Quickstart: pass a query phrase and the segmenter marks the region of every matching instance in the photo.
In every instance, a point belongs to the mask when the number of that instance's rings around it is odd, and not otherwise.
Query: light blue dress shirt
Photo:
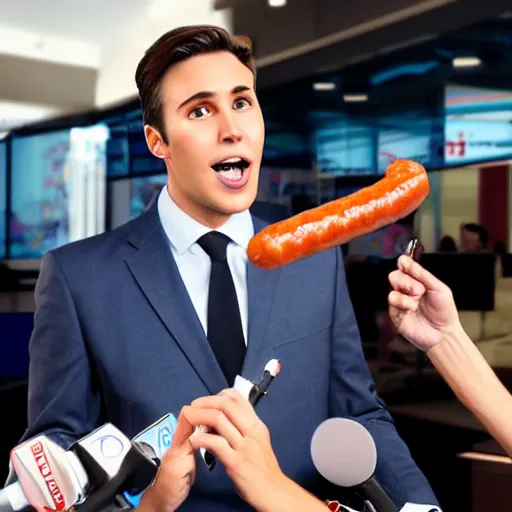
[[[202,248],[197,244],[197,240],[212,229],[199,223],[177,206],[168,193],[167,187],[163,187],[158,198],[158,210],[161,222],[170,244],[171,250],[181,276],[206,335],[207,335],[207,317],[208,293],[211,265],[211,259]],[[232,240],[227,246],[227,258],[236,290],[245,342],[247,342],[248,308],[247,277],[247,246],[249,241],[254,234],[254,229],[250,212],[246,211],[232,215],[226,223],[216,230],[226,235]]]

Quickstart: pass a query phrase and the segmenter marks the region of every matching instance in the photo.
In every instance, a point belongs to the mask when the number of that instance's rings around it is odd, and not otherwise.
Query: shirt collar
[[[202,236],[211,231],[211,228],[204,226],[184,212],[172,199],[167,190],[167,186],[164,186],[159,194],[158,203],[158,212],[164,230],[171,244],[179,256],[182,255]],[[225,224],[216,230],[230,237],[233,242],[245,249],[254,233],[254,229],[251,216],[248,210],[231,215]]]

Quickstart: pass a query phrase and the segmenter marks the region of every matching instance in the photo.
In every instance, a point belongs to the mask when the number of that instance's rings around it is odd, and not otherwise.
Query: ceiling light
[[[268,3],[270,7],[281,7],[286,5],[287,1],[288,0],[268,0]]]
[[[313,86],[314,90],[321,91],[331,91],[336,89],[336,84],[332,82],[317,82],[313,84]]]
[[[366,94],[347,94],[343,96],[344,101],[347,102],[364,102],[368,100],[368,95]]]
[[[457,57],[453,59],[453,66],[457,68],[463,68],[479,66],[481,64],[481,60],[477,57],[473,56],[474,57]]]

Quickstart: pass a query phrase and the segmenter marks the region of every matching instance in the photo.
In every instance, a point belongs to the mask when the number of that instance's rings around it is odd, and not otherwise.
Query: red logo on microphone
[[[32,446],[31,449],[40,472],[44,480],[52,498],[55,509],[46,509],[48,510],[63,511],[66,507],[64,497],[55,479],[42,443],[38,442]]]

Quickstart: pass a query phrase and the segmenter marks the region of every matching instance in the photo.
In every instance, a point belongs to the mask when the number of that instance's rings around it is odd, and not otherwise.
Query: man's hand
[[[389,310],[390,316],[398,332],[418,348],[426,352],[439,343],[443,338],[447,334],[461,329],[459,317],[451,290],[443,283],[408,256],[401,256],[398,261],[398,269],[388,276],[393,289],[389,295]]]
[[[192,402],[191,406],[184,407],[182,413],[191,425],[205,425],[217,434],[197,432],[190,437],[190,442],[194,449],[204,448],[212,452],[225,467],[227,472],[234,483],[241,497],[257,510],[264,510],[277,499],[282,489],[288,488],[289,482],[281,470],[272,448],[268,429],[256,414],[251,404],[234,389],[228,389],[215,396],[200,398]]]
[[[196,469],[194,449],[189,440],[194,428],[183,414],[183,409],[179,416],[176,430],[170,447],[163,457],[154,483],[143,496],[136,510],[140,512],[174,512],[186,499],[195,480]]]

